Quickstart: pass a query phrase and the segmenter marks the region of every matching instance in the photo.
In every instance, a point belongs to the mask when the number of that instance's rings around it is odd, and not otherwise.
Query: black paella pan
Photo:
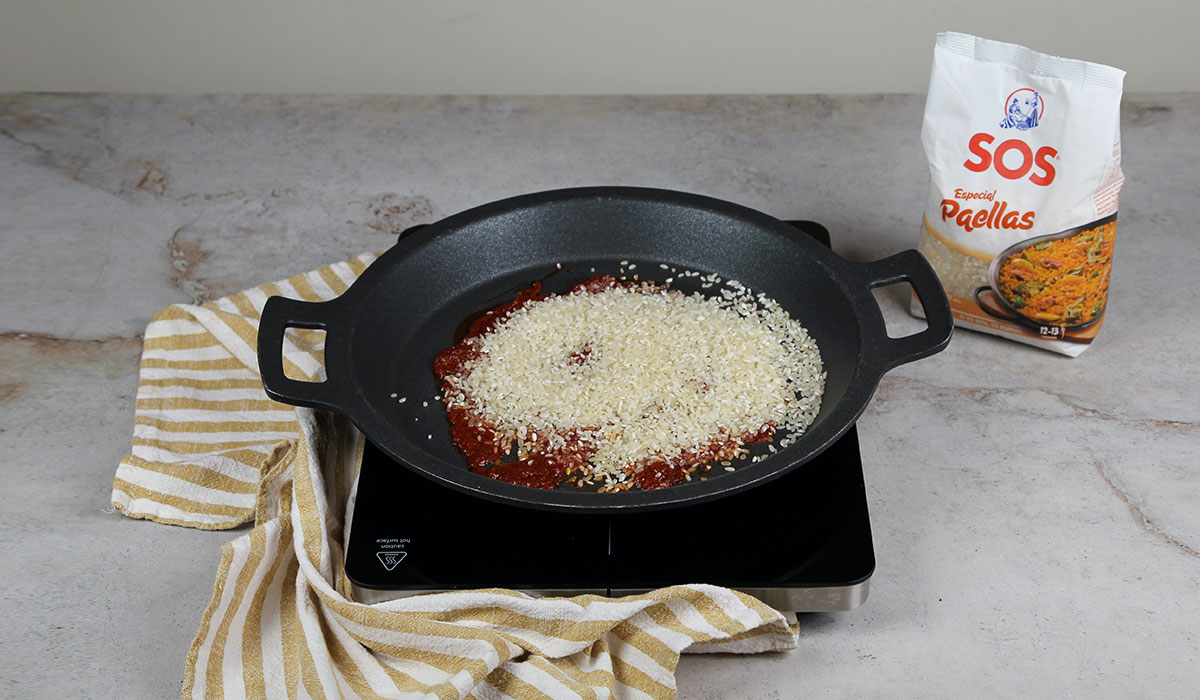
[[[259,361],[266,393],[277,401],[344,413],[374,443],[398,463],[449,486],[487,498],[516,505],[583,512],[653,509],[699,502],[758,486],[809,462],[849,429],[865,409],[882,375],[893,367],[937,353],[948,345],[953,326],[949,303],[933,270],[915,249],[867,264],[847,261],[782,221],[727,201],[673,191],[623,187],[597,187],[548,191],[499,201],[456,214],[406,236],[374,262],[342,296],[324,303],[307,303],[274,296],[264,306],[259,335]],[[436,354],[453,343],[465,319],[511,299],[516,292],[541,279],[547,292],[561,292],[591,275],[617,272],[623,260],[636,265],[644,280],[667,276],[658,264],[731,278],[776,300],[807,328],[819,347],[828,376],[820,412],[803,437],[766,460],[663,489],[602,494],[568,485],[551,491],[515,485],[472,473],[451,441],[432,366]],[[284,375],[280,348],[288,327],[326,330],[326,382],[297,382]],[[871,289],[902,281],[910,282],[924,308],[929,328],[904,338],[890,338]],[[671,287],[692,291],[678,279]]]

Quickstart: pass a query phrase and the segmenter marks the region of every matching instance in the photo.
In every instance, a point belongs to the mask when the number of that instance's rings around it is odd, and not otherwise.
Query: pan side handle
[[[328,347],[331,319],[336,318],[335,302],[312,303],[276,296],[268,299],[264,306],[259,326],[257,351],[260,372],[265,392],[273,400],[293,405],[337,410],[331,400],[336,393],[330,376],[320,382],[299,381],[288,378],[284,371],[284,352],[286,340],[285,333],[287,328],[326,330]],[[326,352],[326,370],[328,375],[328,352]]]
[[[923,309],[929,327],[912,335],[896,338],[887,335],[885,326],[881,326],[881,337],[864,339],[878,348],[877,356],[885,372],[897,366],[924,358],[939,352],[949,344],[953,330],[953,317],[946,293],[937,275],[923,255],[913,248],[880,260],[856,264],[869,289],[907,281],[913,288]]]

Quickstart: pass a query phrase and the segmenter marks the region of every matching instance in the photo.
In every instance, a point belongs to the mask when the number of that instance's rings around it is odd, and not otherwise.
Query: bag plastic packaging
[[[950,299],[956,324],[1077,357],[1089,346],[1101,325],[1108,298],[1119,191],[1124,180],[1120,164],[1119,109],[1125,72],[1109,66],[1046,55],[1021,46],[955,33],[941,33],[937,40],[921,136],[932,176],[918,248],[936,269]],[[920,315],[920,306],[914,299],[913,313]]]

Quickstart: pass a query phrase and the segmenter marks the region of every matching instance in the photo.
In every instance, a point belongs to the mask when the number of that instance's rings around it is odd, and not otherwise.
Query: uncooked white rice
[[[719,296],[688,295],[649,284],[554,296],[525,305],[488,333],[467,341],[477,345],[480,355],[450,379],[443,394],[448,407],[464,406],[518,444],[537,435],[552,442],[565,440],[562,433],[574,430],[574,437],[597,445],[583,482],[625,483],[627,466],[653,459],[668,459],[711,443],[716,436],[742,436],[773,427],[784,436],[782,446],[790,444],[812,423],[820,407],[825,378],[819,349],[802,325],[774,301],[730,279]],[[716,275],[703,276],[706,285],[722,283]]]
[[[988,277],[989,261],[961,253],[945,245],[922,227],[918,245],[918,249],[934,269],[948,294],[971,300],[979,287],[989,284]]]

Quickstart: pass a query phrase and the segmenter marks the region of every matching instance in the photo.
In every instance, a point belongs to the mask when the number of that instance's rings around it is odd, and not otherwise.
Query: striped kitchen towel
[[[344,516],[351,511],[364,438],[345,419],[325,412],[279,404],[266,397],[259,379],[256,352],[257,323],[265,300],[273,294],[320,302],[341,294],[376,256],[368,254],[201,305],[172,305],[156,314],[145,333],[132,451],[117,468],[112,495],[113,506],[132,517],[203,529],[223,529],[254,521],[253,529],[224,546],[214,590],[187,658],[183,698],[674,698],[674,670],[681,652],[755,652],[795,648],[798,642],[796,621],[743,594],[710,585],[677,586],[618,599],[590,596],[536,599],[515,591],[495,589],[433,594],[368,605],[355,601],[343,568]],[[321,379],[323,338],[320,332],[290,329],[283,347],[288,375]]]

